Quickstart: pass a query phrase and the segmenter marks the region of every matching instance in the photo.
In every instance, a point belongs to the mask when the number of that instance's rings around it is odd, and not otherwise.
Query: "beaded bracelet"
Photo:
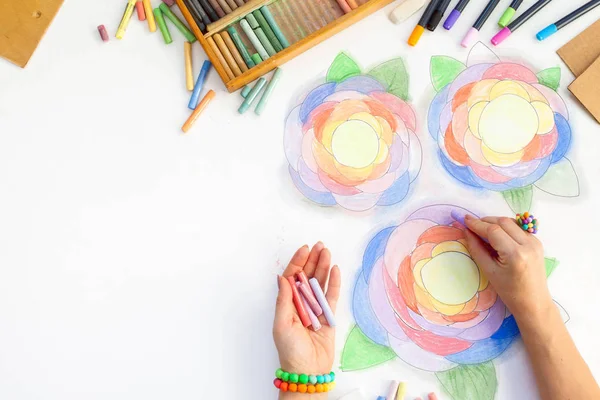
[[[276,378],[274,382],[275,387],[285,392],[287,391],[305,393],[319,393],[331,391],[335,386],[335,374],[333,371],[328,374],[320,375],[312,375],[291,373],[278,369],[276,372]]]

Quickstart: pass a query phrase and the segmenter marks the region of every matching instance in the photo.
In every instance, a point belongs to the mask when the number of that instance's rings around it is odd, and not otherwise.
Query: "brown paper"
[[[21,67],[25,67],[59,9],[64,0],[0,0],[0,56],[16,64]]]
[[[593,64],[570,85],[569,89],[579,100],[584,106],[594,117],[600,124],[600,92],[598,88],[600,84],[600,56]]]
[[[576,77],[582,74],[600,55],[600,19],[593,24],[557,51],[558,54]]]

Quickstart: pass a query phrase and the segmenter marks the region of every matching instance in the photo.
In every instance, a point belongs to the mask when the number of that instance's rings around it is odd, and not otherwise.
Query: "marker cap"
[[[472,27],[471,27],[465,36],[461,43],[461,47],[467,48],[471,47],[476,41],[478,37],[479,33],[479,32],[476,28]]]
[[[501,27],[504,28],[510,23],[516,12],[515,8],[509,7],[504,13],[497,24]]]
[[[425,29],[421,26],[417,25],[414,29],[410,36],[408,40],[408,44],[411,46],[415,46],[419,41]]]
[[[499,32],[491,39],[491,43],[495,46],[499,45],[501,43],[507,38],[511,35],[512,32],[506,27]]]
[[[536,37],[539,41],[543,41],[557,32],[558,32],[558,27],[554,24],[552,24],[545,28],[541,31],[537,33]]]
[[[449,15],[445,22],[443,26],[446,30],[450,30],[454,25],[457,21],[461,15],[461,12],[455,9],[449,14]]]

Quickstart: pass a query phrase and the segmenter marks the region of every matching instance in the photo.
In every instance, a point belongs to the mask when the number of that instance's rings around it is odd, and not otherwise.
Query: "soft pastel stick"
[[[186,86],[187,91],[193,91],[194,87],[193,69],[192,58],[192,44],[186,41],[184,44],[184,60],[185,66]]]
[[[377,400],[386,400],[386,398],[382,396],[379,396],[378,395]]]
[[[313,311],[310,306],[306,298],[303,294],[301,289],[302,283],[300,282],[296,282],[296,286],[300,291],[300,296],[302,300],[305,310],[306,310],[311,322],[314,331],[318,331],[322,326],[317,316]]]
[[[137,0],[135,6],[139,22],[140,21],[145,21],[146,19],[145,11],[144,6],[142,0]]]
[[[235,1],[238,6],[243,6],[245,4],[244,0],[235,0]]]
[[[420,10],[425,4],[429,0],[406,0],[399,5],[390,13],[389,17],[391,21],[395,24],[399,24],[405,21]]]
[[[260,26],[254,15],[252,13],[247,15],[245,17],[251,28],[254,29],[258,28]]]
[[[312,323],[305,308],[301,297],[297,287],[295,283],[294,277],[291,276],[287,278],[292,290],[293,301],[297,311],[300,319],[304,327],[309,327]],[[262,81],[262,85],[264,86],[265,78],[260,78],[260,79],[250,93],[244,102],[245,105],[248,101],[248,100],[255,90],[255,89],[260,88],[256,92],[254,98],[258,93],[259,90],[263,87],[259,85]],[[250,106],[248,105],[246,109]]]
[[[153,12],[157,23],[163,37],[165,43],[168,44],[172,43],[172,38],[169,30],[164,19],[163,13],[162,12],[160,8],[155,8]]]
[[[267,6],[262,6],[260,9],[261,12],[273,31],[279,42],[283,48],[287,48],[290,44],[278,25],[270,11]]]
[[[121,39],[123,38],[126,30],[133,14],[134,8],[135,8],[136,0],[129,0],[122,18],[120,24],[116,33],[116,38]]]
[[[310,278],[309,282],[314,294],[323,310],[323,313],[328,323],[331,327],[335,327],[335,318],[333,312],[330,307],[328,302],[319,283],[316,278]]]
[[[217,0],[219,4],[223,10],[226,14],[230,14],[232,11],[232,10],[225,0]]]
[[[166,5],[170,7],[174,5],[175,4],[175,0],[162,0]]]
[[[346,0],[346,1],[352,10],[356,9],[358,8],[358,4],[357,4],[356,0]]]
[[[404,400],[405,398],[407,389],[406,384],[405,382],[399,382],[397,393],[395,399],[398,400]]]
[[[229,5],[230,9],[235,10],[238,8],[237,4],[232,0],[226,0],[227,4]]]
[[[108,42],[109,40],[109,36],[107,32],[106,27],[103,25],[99,25],[98,28],[99,33],[103,42]]]
[[[206,39],[209,44],[209,45],[217,57],[219,61],[219,62],[226,72],[227,75],[230,80],[235,78],[235,76],[233,72],[227,63],[223,55],[220,51],[213,37],[209,37]]]
[[[193,0],[184,0],[188,6],[190,12],[194,18],[194,19],[198,24],[198,19],[206,26],[212,22],[205,10],[201,7],[199,3]]]
[[[229,31],[223,31],[220,33],[226,45],[229,50],[242,73],[247,72],[248,68],[245,62],[237,48],[228,32]]]
[[[261,56],[257,53],[254,53],[251,57],[256,66],[264,61]]]
[[[274,32],[264,17],[260,10],[255,10],[253,13],[261,28],[267,37],[269,41],[272,45],[276,52],[282,51],[283,48],[276,36]]]
[[[186,134],[194,124],[203,111],[210,102],[215,96],[215,92],[213,90],[209,90],[208,92],[182,127],[182,131]]]
[[[299,282],[300,284],[298,286],[300,291],[306,299],[310,307],[316,316],[321,316],[323,312],[320,306],[309,285],[303,282]]]
[[[234,74],[235,77],[240,76],[242,73],[231,53],[227,47],[222,37],[219,33],[214,33],[213,37],[221,53]]]
[[[248,52],[248,50],[242,40],[234,26],[227,27],[227,31],[247,66],[249,68],[255,67],[255,64]]]
[[[205,60],[202,67],[195,84],[188,106],[189,109],[193,110],[197,107],[199,100],[200,94],[204,86],[207,75],[210,70],[212,66],[211,62],[209,60]]]
[[[538,13],[542,9],[553,0],[540,0],[534,4],[522,14],[499,32],[491,39],[491,43],[495,46],[499,45],[521,26]]]
[[[304,283],[309,286],[310,286],[310,284],[307,275],[303,272],[305,271],[301,271],[296,274],[296,275],[300,282]]]
[[[218,20],[219,18],[218,14],[216,12],[211,5],[207,0],[191,0],[194,1],[198,1],[200,6],[208,15],[212,23]]]
[[[438,400],[436,394],[432,392],[428,394],[428,400]]]
[[[265,49],[269,56],[273,56],[277,53],[273,46],[262,29],[259,27],[255,29],[254,30],[254,31],[259,40]]]
[[[217,0],[209,0],[210,3],[213,9],[214,9],[220,19],[226,15],[223,9]]]
[[[468,4],[469,4],[470,0],[460,0],[452,12],[451,12],[446,20],[443,25],[446,30],[450,30],[455,24],[462,14],[462,13]]]
[[[164,2],[159,7],[163,13],[177,28],[188,41],[192,43],[197,40],[193,33],[188,29],[185,25],[170,9]]]
[[[396,399],[396,395],[398,391],[399,383],[398,381],[392,381],[389,388],[388,393],[386,397],[387,400],[394,400]]]
[[[346,14],[352,11],[352,9],[346,1],[347,0],[337,0],[337,2],[340,7],[345,14]]]
[[[151,32],[155,32],[157,28],[156,23],[153,12],[151,2],[151,0],[143,0],[143,2],[146,18],[148,25],[149,31]]]
[[[245,19],[242,19],[240,24],[245,33],[256,50],[262,59],[262,60],[266,60],[270,57],[269,55],[252,29],[249,24]]]
[[[244,101],[238,110],[239,113],[241,114],[245,113],[252,104],[257,97],[259,93],[266,84],[266,79],[262,76],[257,82],[250,92],[249,92]],[[294,290],[299,291],[295,285],[294,278],[289,276],[290,281],[294,287]]]
[[[252,88],[249,84],[242,89],[240,93],[243,98],[246,98],[247,96],[250,92]]]

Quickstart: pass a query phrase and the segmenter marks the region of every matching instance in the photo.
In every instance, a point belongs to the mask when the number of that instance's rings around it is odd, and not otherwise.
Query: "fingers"
[[[315,272],[314,271],[314,276],[318,281],[324,291],[327,283],[327,278],[328,278],[331,265],[331,252],[326,248],[321,251],[320,255]]]
[[[275,320],[274,327],[291,325],[293,321],[293,318],[296,312],[293,302],[292,290],[291,289],[290,284],[287,279],[278,276],[279,293],[276,301]]]
[[[329,283],[326,295],[327,302],[335,315],[338,300],[340,295],[341,285],[341,274],[338,266],[336,264],[331,270],[329,278]]]
[[[517,243],[503,228],[498,225],[489,223],[466,215],[465,221],[466,225],[471,231],[489,242],[492,247],[498,252],[506,255],[513,254],[518,245]]]
[[[324,244],[319,241],[313,247],[310,252],[308,259],[304,268],[305,273],[309,279],[313,277],[315,273],[321,252],[324,248]]]
[[[506,231],[510,237],[520,244],[525,244],[528,239],[528,234],[517,224],[515,220],[510,218],[504,217],[485,217],[480,220],[489,223],[498,225]]]
[[[472,257],[476,264],[483,269],[485,274],[489,276],[494,265],[496,265],[496,261],[494,257],[491,253],[489,248],[483,240],[478,236],[469,230],[465,230],[465,235],[466,233],[467,248]]]
[[[301,271],[305,266],[308,260],[309,256],[309,249],[307,244],[296,251],[286,269],[284,270],[283,275],[285,277],[292,276]]]

